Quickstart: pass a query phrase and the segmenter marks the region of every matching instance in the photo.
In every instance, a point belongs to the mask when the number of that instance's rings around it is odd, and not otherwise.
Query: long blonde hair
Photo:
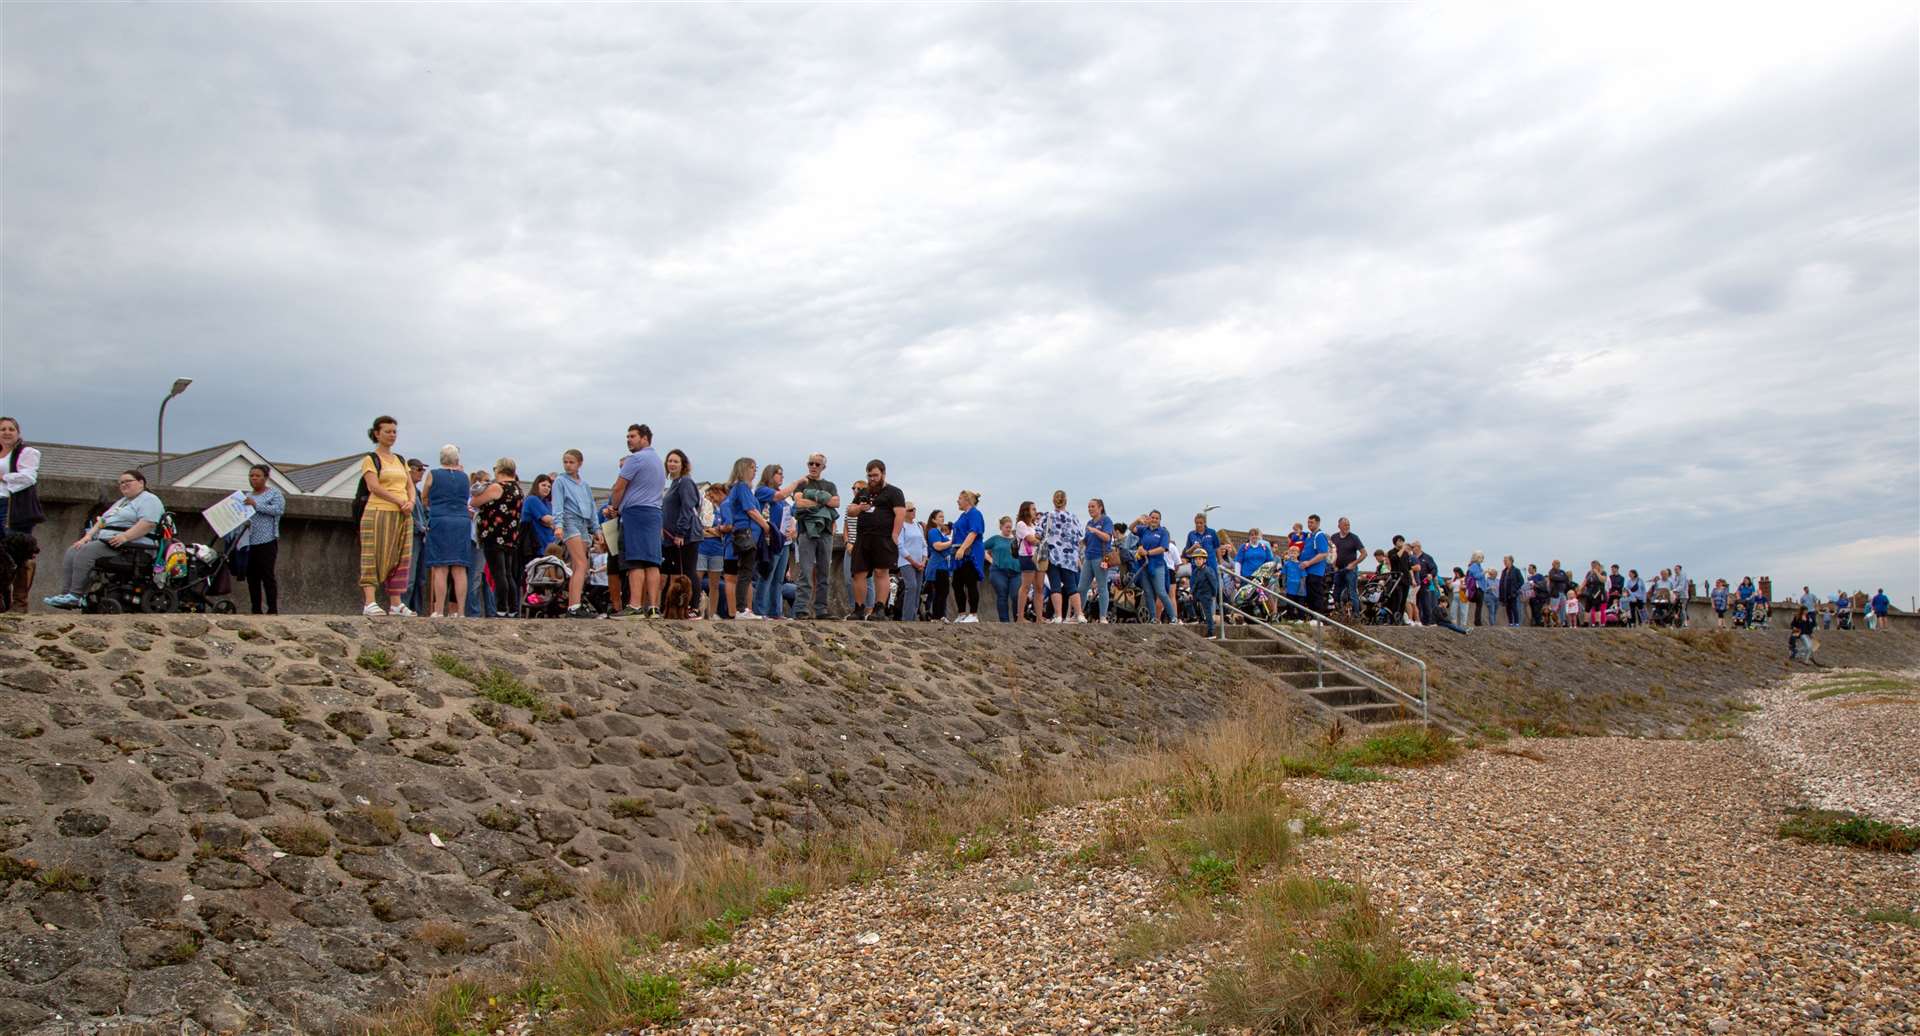
[[[747,457],[741,457],[734,462],[728,484],[747,484],[751,487],[752,474],[757,466],[753,458]]]

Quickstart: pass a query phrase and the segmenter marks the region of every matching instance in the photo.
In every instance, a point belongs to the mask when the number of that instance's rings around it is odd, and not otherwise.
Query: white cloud
[[[1106,497],[1117,514],[1223,503],[1223,523],[1283,528],[1308,511],[1351,514],[1364,537],[1418,532],[1436,555],[1595,556],[1716,576],[1767,567],[1782,582],[1860,580],[1920,591],[1920,108],[1912,10],[1893,5],[1814,9],[1745,5],[1407,5],[1113,8],[1,6],[0,405],[42,439],[141,443],[157,391],[178,371],[201,380],[170,412],[174,442],[245,437],[289,460],[344,453],[373,412],[399,413],[406,439],[544,463],[576,444],[606,473],[626,422],[643,418],[710,472],[741,452],[788,463],[823,447],[841,478],[877,453],[908,489],[943,506],[962,484],[984,490],[994,514],[1057,488]],[[1831,551],[1780,550],[1815,534]]]

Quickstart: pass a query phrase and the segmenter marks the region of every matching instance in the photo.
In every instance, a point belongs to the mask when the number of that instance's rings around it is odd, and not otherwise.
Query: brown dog
[[[667,580],[663,596],[663,610],[665,618],[682,620],[687,619],[692,599],[692,583],[689,577],[682,575],[671,575]]]

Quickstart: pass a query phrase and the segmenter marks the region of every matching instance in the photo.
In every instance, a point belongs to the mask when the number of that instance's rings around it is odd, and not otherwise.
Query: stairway
[[[1317,669],[1313,652],[1289,642],[1257,625],[1228,625],[1226,640],[1219,645],[1243,660],[1275,675],[1280,681],[1327,715],[1349,726],[1363,728],[1401,725],[1422,720],[1418,709],[1386,691],[1363,682],[1342,668],[1353,664],[1329,651],[1323,654],[1329,660]],[[1301,633],[1303,640],[1312,636],[1310,632]]]

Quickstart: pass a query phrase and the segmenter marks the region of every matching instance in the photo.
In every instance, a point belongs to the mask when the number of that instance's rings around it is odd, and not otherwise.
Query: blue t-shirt
[[[1889,613],[1890,607],[1890,600],[1883,592],[1874,596],[1870,602],[1872,608],[1876,615],[1883,617]]]
[[[946,533],[929,525],[924,532],[928,548],[928,559],[925,571],[928,576],[936,575],[941,572],[953,571],[953,563],[950,557],[951,552],[948,548],[952,541]]]
[[[722,509],[726,516],[722,521],[733,526],[735,531],[750,527],[756,547],[763,541],[763,530],[749,516],[759,511],[759,502],[750,488],[744,483],[735,483],[730,490]]]
[[[1196,543],[1205,549],[1207,567],[1211,570],[1217,571],[1219,542],[1217,533],[1209,528],[1203,532],[1194,530],[1188,532],[1183,550],[1183,555],[1192,550]]]
[[[1167,548],[1170,543],[1169,533],[1164,527],[1158,528],[1147,527],[1140,530],[1138,536],[1140,549],[1149,551],[1159,548]],[[1149,555],[1145,560],[1145,567],[1155,571],[1165,568],[1167,564],[1165,552]]]
[[[971,562],[974,566],[977,574],[984,575],[985,555],[984,547],[985,531],[984,520],[975,507],[961,512],[952,527],[952,539],[957,543],[966,540],[970,533],[973,537],[973,542],[964,557],[953,559],[956,566],[962,562]]]
[[[1251,578],[1261,566],[1272,561],[1274,557],[1271,549],[1263,540],[1253,544],[1244,544],[1239,548],[1238,557],[1240,573],[1243,578]]]
[[[790,505],[783,501],[774,501],[775,487],[763,485],[754,490],[754,497],[759,508],[767,516],[769,528],[764,534],[770,550],[777,550],[784,545],[785,540],[781,533],[786,510]]]
[[[540,520],[551,515],[551,507],[546,500],[537,496],[528,496],[523,503],[521,510],[521,522],[532,525],[540,551],[544,552],[552,543],[555,537],[555,531]]]
[[[1303,562],[1316,556],[1330,552],[1331,548],[1328,534],[1323,530],[1305,534],[1301,547],[1301,557]],[[1326,574],[1330,562],[1324,559],[1306,566],[1305,570],[1308,575],[1319,576]]]
[[[1088,560],[1096,564],[1105,554],[1110,544],[1113,531],[1113,523],[1110,517],[1103,514],[1100,518],[1089,521],[1086,526],[1085,545],[1085,555]],[[1097,529],[1107,534],[1108,540],[1092,534]]]
[[[1305,570],[1298,560],[1290,559],[1284,560],[1283,565],[1286,593],[1290,595],[1302,595],[1305,591]]]
[[[628,484],[623,499],[617,503],[616,510],[637,507],[661,507],[666,485],[666,476],[663,463],[652,447],[648,447],[629,453],[620,464],[618,477],[626,480]]]
[[[104,540],[128,531],[139,522],[144,521],[157,525],[165,515],[165,509],[160,499],[151,492],[144,490],[132,498],[122,497],[111,505],[101,516],[101,525],[95,539]],[[140,539],[129,541],[135,545],[155,545],[154,530],[150,529]]]
[[[728,524],[727,511],[727,501],[722,501],[714,510],[713,521],[700,528],[701,536],[697,550],[700,555],[712,557],[729,558],[734,557],[730,533],[725,533],[718,536],[708,536],[704,534],[704,529],[720,525]],[[699,519],[696,511],[696,524]]]
[[[1749,584],[1742,584],[1738,589],[1738,595],[1741,601],[1746,602],[1751,601],[1755,593],[1755,587]]]

